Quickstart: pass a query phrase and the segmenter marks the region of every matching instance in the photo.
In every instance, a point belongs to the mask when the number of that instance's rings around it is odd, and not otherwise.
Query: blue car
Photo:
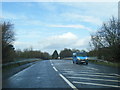
[[[73,53],[73,63],[80,64],[81,64],[85,63],[87,66],[88,62],[88,57],[86,53],[84,52],[85,53],[78,52],[77,53]]]

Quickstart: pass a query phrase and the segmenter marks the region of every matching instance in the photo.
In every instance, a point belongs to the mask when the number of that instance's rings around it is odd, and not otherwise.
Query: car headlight
[[[88,59],[88,57],[85,58]]]

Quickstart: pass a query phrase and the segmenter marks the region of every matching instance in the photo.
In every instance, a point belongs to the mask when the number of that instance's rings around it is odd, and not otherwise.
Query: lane
[[[46,61],[41,61],[22,71],[16,74],[9,78],[3,86],[3,88],[72,88],[59,76],[58,72],[55,71],[49,60],[44,60]]]
[[[62,74],[74,85],[76,86],[74,87],[81,88],[112,88],[110,87],[115,88],[120,88],[120,73],[118,68],[114,68],[100,65],[96,65],[96,64],[89,63],[89,65],[82,65],[72,64],[72,61],[70,60],[53,60],[51,61],[55,68]]]

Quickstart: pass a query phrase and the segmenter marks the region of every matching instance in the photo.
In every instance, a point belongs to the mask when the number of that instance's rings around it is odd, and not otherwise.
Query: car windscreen
[[[77,53],[77,57],[78,56],[86,57],[88,55],[85,53]]]

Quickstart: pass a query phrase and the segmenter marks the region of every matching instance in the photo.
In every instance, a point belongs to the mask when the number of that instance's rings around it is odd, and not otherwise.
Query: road
[[[120,88],[120,73],[118,68],[114,68],[90,63],[87,65],[83,65],[73,64],[71,60],[45,60],[43,61],[37,62],[37,63],[23,70],[12,76],[7,80],[4,82],[6,82],[3,86],[3,88],[68,88],[72,89],[73,88],[77,90],[77,89],[82,88]]]

